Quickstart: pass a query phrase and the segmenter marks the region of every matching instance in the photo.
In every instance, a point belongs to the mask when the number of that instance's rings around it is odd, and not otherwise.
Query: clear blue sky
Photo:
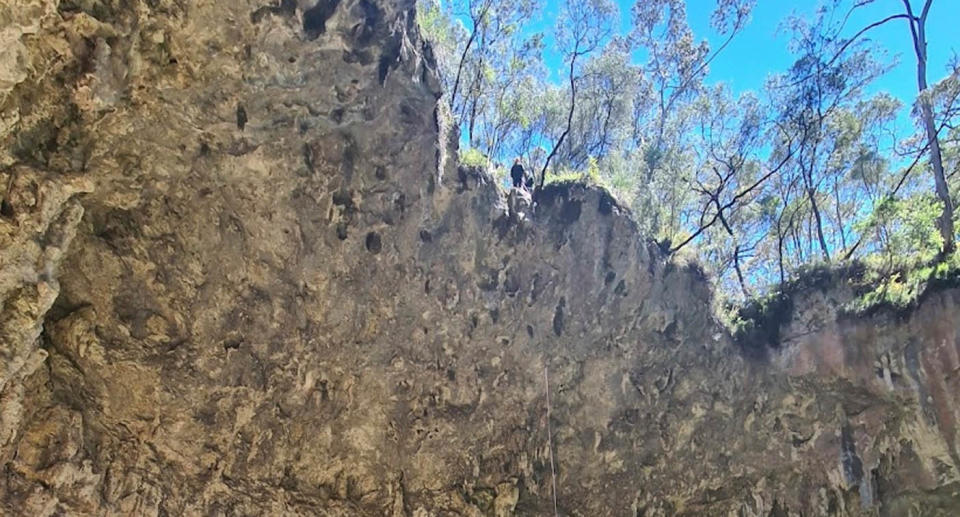
[[[794,61],[787,48],[791,36],[788,30],[780,30],[781,22],[792,13],[810,18],[819,2],[815,0],[757,0],[748,25],[712,64],[707,81],[727,83],[734,92],[759,91],[768,75],[785,71]],[[866,37],[880,44],[890,58],[899,58],[899,64],[870,87],[872,91],[885,91],[900,99],[907,105],[911,105],[917,93],[916,66],[908,25],[905,20],[894,20],[867,33]],[[954,54],[960,53],[960,0],[934,0],[927,25],[929,61],[928,68],[928,80],[931,85],[946,76],[948,62]],[[722,40],[709,26],[709,17],[716,4],[716,0],[690,0],[686,3],[689,22],[698,41],[706,38],[715,48]],[[902,0],[876,0],[874,4],[858,9],[847,24],[848,30],[846,36],[851,36],[863,27],[892,14],[903,12]],[[547,0],[542,18],[532,21],[531,30],[549,32],[563,0]],[[615,0],[620,7],[621,30],[629,29],[632,0]],[[562,64],[558,55],[549,52],[545,58],[554,77],[562,77]],[[916,10],[920,10],[921,0],[911,0]]]
[[[803,15],[812,13],[817,3],[809,1],[759,0],[753,12],[750,24],[712,64],[710,80],[727,82],[736,91],[759,89],[768,73],[787,70],[793,60],[787,49],[790,33],[777,30],[782,20],[792,13]],[[891,58],[899,56],[899,64],[877,81],[873,89],[886,91],[910,104],[917,93],[916,64],[908,25],[905,20],[894,20],[869,32],[864,35],[879,44]],[[960,0],[934,0],[927,23],[928,57],[928,79],[931,84],[947,75],[946,66],[951,56],[960,51]],[[846,36],[851,36],[864,27],[887,16],[904,11],[901,0],[876,0],[874,4],[858,9],[847,24]],[[710,42],[718,41],[709,26],[709,13],[715,2],[706,0],[688,1],[688,14],[692,28],[698,36],[705,35]],[[620,1],[622,7],[629,9],[628,2]],[[922,2],[913,0],[916,10]]]

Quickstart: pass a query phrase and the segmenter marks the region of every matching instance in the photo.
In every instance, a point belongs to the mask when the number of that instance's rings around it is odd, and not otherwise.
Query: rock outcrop
[[[960,290],[936,292],[909,315],[880,313],[859,320],[835,315],[828,288],[800,299],[774,342],[758,351],[738,343],[713,321],[709,285],[697,267],[676,264],[640,235],[627,213],[603,191],[576,185],[549,185],[533,210],[523,198],[508,199],[484,172],[456,167],[451,134],[437,114],[440,94],[430,50],[418,35],[412,0],[10,0],[0,7],[0,453],[0,513],[12,515],[554,515],[553,485],[559,515],[714,515],[765,516],[956,515],[960,508],[959,412],[960,408]]]

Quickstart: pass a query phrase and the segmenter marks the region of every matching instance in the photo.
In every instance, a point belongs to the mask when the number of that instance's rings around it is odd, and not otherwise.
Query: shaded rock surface
[[[234,1],[196,0],[10,0],[0,7],[0,361],[0,513],[12,515],[552,515],[550,452],[555,460],[560,515],[710,515],[763,516],[957,515],[960,504],[957,415],[960,407],[960,290],[939,291],[908,316],[880,313],[859,319],[837,317],[829,289],[799,299],[772,347],[758,354],[735,342],[710,318],[711,291],[697,267],[672,264],[605,192],[576,185],[548,185],[533,211],[527,199],[506,196],[483,171],[455,168],[451,133],[438,122],[439,91],[431,56],[418,35],[411,0]],[[545,372],[549,378],[552,439],[548,441]]]

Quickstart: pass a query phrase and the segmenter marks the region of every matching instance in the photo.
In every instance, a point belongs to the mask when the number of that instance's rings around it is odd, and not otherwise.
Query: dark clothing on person
[[[524,169],[520,163],[515,163],[511,169],[511,176],[513,183],[513,188],[523,188],[524,182]]]

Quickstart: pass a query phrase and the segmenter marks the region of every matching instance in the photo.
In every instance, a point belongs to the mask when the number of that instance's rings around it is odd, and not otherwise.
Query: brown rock
[[[751,355],[711,319],[709,287],[698,268],[670,263],[606,193],[580,185],[551,185],[538,195],[535,211],[517,198],[511,204],[484,171],[457,170],[438,109],[438,82],[414,20],[412,0],[94,2],[14,0],[0,10],[6,44],[0,58],[0,184],[8,207],[0,221],[0,513],[14,515],[552,515],[552,455],[561,515],[956,515],[960,502],[957,417],[960,391],[957,289],[935,293],[910,315],[844,319],[824,300],[800,299],[774,349]],[[544,369],[550,374],[550,437],[548,441]]]

